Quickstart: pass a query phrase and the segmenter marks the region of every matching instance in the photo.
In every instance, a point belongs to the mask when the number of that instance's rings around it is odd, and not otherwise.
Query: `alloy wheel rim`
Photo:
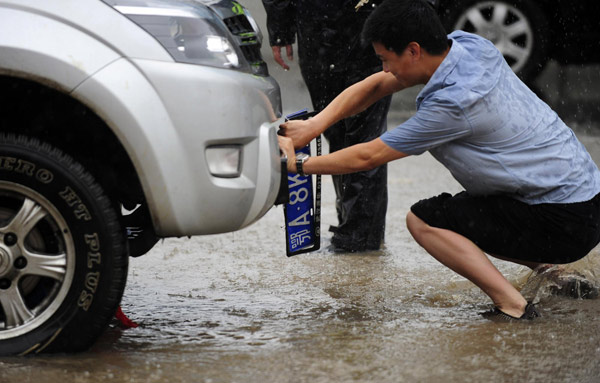
[[[512,5],[502,2],[491,1],[479,3],[469,8],[463,13],[455,24],[454,29],[458,29],[478,34],[493,42],[509,64],[515,73],[520,71],[525,65],[532,53],[533,49],[533,30],[531,24],[522,12],[517,8]]]
[[[0,180],[0,340],[12,338],[31,332],[49,319],[59,308],[64,301],[73,282],[75,260],[75,249],[72,235],[62,215],[45,197],[33,190],[22,185]]]

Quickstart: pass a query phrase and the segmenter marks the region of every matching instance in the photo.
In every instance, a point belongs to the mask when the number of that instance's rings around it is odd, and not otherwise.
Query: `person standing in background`
[[[297,38],[300,70],[312,100],[314,110],[321,111],[340,93],[349,86],[381,70],[381,64],[370,47],[363,47],[360,40],[360,32],[365,20],[381,1],[371,1],[363,6],[357,7],[356,0],[262,0],[267,16],[267,27],[275,61],[287,71],[289,66],[281,55],[284,50],[289,61],[293,60],[292,45]],[[374,169],[348,175],[336,175],[332,177],[336,194],[337,227],[329,227],[333,234],[331,243],[333,251],[353,252],[379,249],[384,240],[387,205],[387,164]],[[387,114],[390,106],[391,95],[380,100],[361,113],[341,121],[328,128],[324,133],[332,152],[363,142],[368,142],[378,137],[387,130]],[[304,144],[308,144],[315,135]]]

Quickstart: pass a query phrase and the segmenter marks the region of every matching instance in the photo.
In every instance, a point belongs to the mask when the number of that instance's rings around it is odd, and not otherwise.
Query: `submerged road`
[[[38,383],[62,381],[77,382],[491,382],[596,382],[600,373],[600,300],[578,300],[552,295],[553,279],[531,277],[527,269],[500,261],[495,262],[514,284],[522,288],[528,298],[538,300],[543,318],[532,323],[493,323],[478,315],[491,307],[489,300],[474,285],[443,267],[416,245],[405,228],[404,216],[414,200],[444,191],[459,191],[459,186],[433,158],[426,154],[390,164],[389,191],[390,196],[386,244],[384,250],[358,254],[334,254],[325,250],[286,258],[282,207],[273,208],[263,219],[241,231],[228,234],[161,241],[149,254],[131,260],[128,283],[123,300],[123,309],[141,327],[125,330],[110,328],[91,351],[77,355],[38,356],[34,358],[0,359],[1,382],[29,381]],[[324,177],[323,206],[323,228],[335,223],[334,194],[329,177]],[[589,257],[569,267],[598,284],[599,256],[596,250]],[[324,230],[323,247],[327,247],[331,234]]]
[[[444,191],[457,192],[461,188],[432,157],[426,154],[397,161],[389,165],[389,207],[384,250],[358,254],[334,254],[325,250],[331,237],[326,228],[335,222],[334,195],[329,176],[323,178],[323,250],[290,258],[285,257],[283,209],[275,206],[262,220],[241,231],[222,235],[164,240],[145,256],[131,260],[128,282],[122,304],[124,310],[140,327],[127,330],[111,327],[89,353],[0,359],[0,382],[243,382],[591,382],[598,382],[600,375],[600,301],[565,298],[552,294],[553,280],[544,276],[532,277],[526,268],[499,261],[493,261],[528,298],[537,300],[543,317],[532,323],[497,324],[478,315],[492,306],[488,298],[470,283],[439,264],[415,244],[405,228],[405,216],[412,202]],[[538,82],[537,89],[572,127],[596,160],[600,164],[600,122],[597,67],[559,68],[552,63]],[[311,105],[296,66],[288,73],[275,67],[271,60],[269,69],[282,86],[285,113]],[[411,115],[418,89],[410,89],[395,97],[390,117],[390,128]],[[599,285],[600,256],[597,248],[586,259],[569,266],[568,272],[579,273]],[[247,2],[260,23],[265,23],[258,0]],[[263,47],[264,57],[270,57],[270,48]]]

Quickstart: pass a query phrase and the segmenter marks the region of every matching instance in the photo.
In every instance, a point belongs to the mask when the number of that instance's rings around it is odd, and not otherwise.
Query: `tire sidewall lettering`
[[[95,295],[102,287],[103,269],[109,266],[103,263],[102,253],[104,246],[104,222],[101,215],[94,211],[94,203],[86,193],[78,180],[73,177],[52,170],[52,166],[42,167],[35,159],[27,156],[11,155],[6,155],[3,149],[0,158],[0,180],[11,182],[30,188],[46,198],[60,213],[67,224],[68,229],[72,238],[75,250],[75,270],[69,291],[61,305],[54,315],[37,329],[31,332],[42,336],[48,332],[50,326],[70,322],[75,317],[87,314],[94,302]],[[31,337],[29,332],[25,337]]]
[[[54,178],[54,174],[47,169],[43,168],[37,168],[35,164],[31,162],[24,160],[20,158],[5,156],[0,156],[0,170],[12,171],[19,174],[23,174],[31,177],[35,177],[39,181],[45,184],[51,183]]]

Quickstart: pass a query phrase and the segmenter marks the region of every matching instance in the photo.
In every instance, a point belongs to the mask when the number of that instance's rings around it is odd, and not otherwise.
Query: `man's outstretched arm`
[[[406,154],[396,150],[386,145],[380,137],[369,142],[357,144],[330,154],[316,157],[310,157],[303,165],[304,174],[345,174],[369,170],[394,160],[409,156]],[[287,156],[287,166],[289,172],[296,173],[296,162],[294,146],[290,138],[279,136],[279,144],[281,148]]]
[[[347,88],[334,99],[327,107],[314,117],[307,120],[295,120],[289,121],[281,125],[281,134],[291,138],[296,148],[302,147],[306,145],[313,139],[325,131],[328,127],[341,120],[361,112],[377,101],[386,96],[403,89],[401,85],[391,73],[378,72],[355,84]]]

